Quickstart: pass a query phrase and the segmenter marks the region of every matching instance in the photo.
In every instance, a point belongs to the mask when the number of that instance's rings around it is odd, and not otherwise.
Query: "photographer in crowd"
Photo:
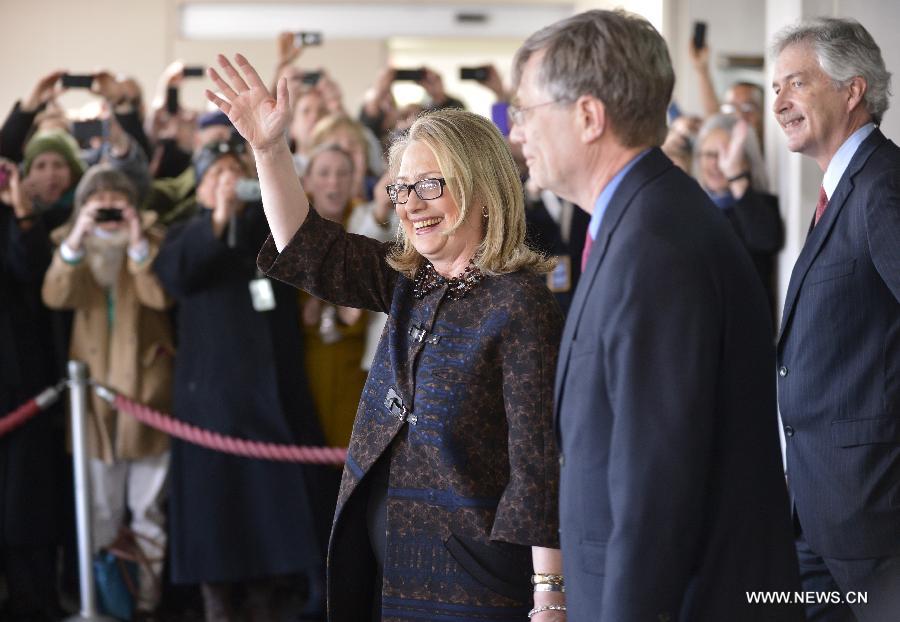
[[[108,165],[90,168],[79,184],[75,196],[75,207],[69,223],[53,232],[52,237],[59,245],[43,283],[43,300],[50,308],[74,310],[74,323],[69,357],[86,362],[94,380],[152,407],[169,411],[174,347],[167,309],[170,303],[151,268],[162,236],[151,228],[153,216],[142,218],[136,209],[137,191],[125,175]],[[114,409],[95,395],[90,403],[88,444],[91,460],[93,537],[96,550],[116,542],[128,514],[134,542],[152,563],[140,566],[136,608],[149,614],[159,603],[162,563],[166,545],[165,515],[163,509],[169,460],[167,436]]]

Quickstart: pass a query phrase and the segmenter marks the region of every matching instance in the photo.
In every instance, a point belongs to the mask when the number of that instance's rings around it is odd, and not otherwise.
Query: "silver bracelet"
[[[549,583],[535,583],[533,591],[536,592],[565,592],[565,586],[561,584]]]
[[[567,610],[566,605],[558,605],[551,604],[547,605],[543,605],[532,609],[528,612],[528,618],[531,619],[535,615],[542,612],[547,611],[559,611],[566,612]]]

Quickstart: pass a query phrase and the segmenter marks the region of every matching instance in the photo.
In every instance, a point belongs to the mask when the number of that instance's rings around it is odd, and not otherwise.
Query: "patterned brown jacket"
[[[259,254],[258,265],[268,275],[294,285],[332,303],[385,312],[389,315],[356,415],[329,544],[328,587],[329,619],[336,622],[370,619],[377,575],[366,529],[368,473],[383,454],[389,462],[385,559],[380,594],[383,620],[523,620],[530,603],[531,546],[558,547],[557,501],[559,468],[552,423],[552,391],[563,316],[541,277],[525,271],[486,278],[460,299],[448,298],[445,284],[416,299],[411,280],[391,269],[384,260],[391,245],[348,233],[312,212],[280,255],[270,237]]]

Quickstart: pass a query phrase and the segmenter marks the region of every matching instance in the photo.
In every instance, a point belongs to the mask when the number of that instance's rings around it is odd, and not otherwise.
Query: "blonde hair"
[[[362,125],[358,122],[343,114],[334,114],[321,118],[313,127],[310,144],[313,149],[326,144],[335,143],[334,134],[342,130],[347,130],[357,143],[366,157],[366,164],[368,168],[368,142]]]
[[[431,150],[446,181],[446,187],[459,209],[458,221],[444,235],[450,235],[460,227],[471,210],[475,209],[475,217],[482,218],[482,207],[487,211],[484,237],[473,259],[474,264],[486,274],[503,274],[525,269],[540,273],[552,270],[554,262],[527,247],[525,241],[524,193],[513,157],[501,134],[490,120],[478,115],[457,109],[443,109],[420,115],[407,132],[394,140],[389,151],[389,169],[392,177],[396,177],[403,154],[411,142],[420,142]],[[390,266],[411,278],[422,263],[422,256],[417,252],[401,227],[398,231],[398,244],[387,259]]]

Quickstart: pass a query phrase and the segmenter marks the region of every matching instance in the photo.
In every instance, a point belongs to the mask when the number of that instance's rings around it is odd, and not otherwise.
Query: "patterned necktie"
[[[581,269],[583,273],[590,255],[590,252],[593,242],[594,241],[589,229],[586,231],[585,238],[581,261]]]
[[[823,214],[827,206],[828,198],[825,192],[824,187],[820,187],[819,197],[816,205],[815,214],[814,226],[817,225]]]

